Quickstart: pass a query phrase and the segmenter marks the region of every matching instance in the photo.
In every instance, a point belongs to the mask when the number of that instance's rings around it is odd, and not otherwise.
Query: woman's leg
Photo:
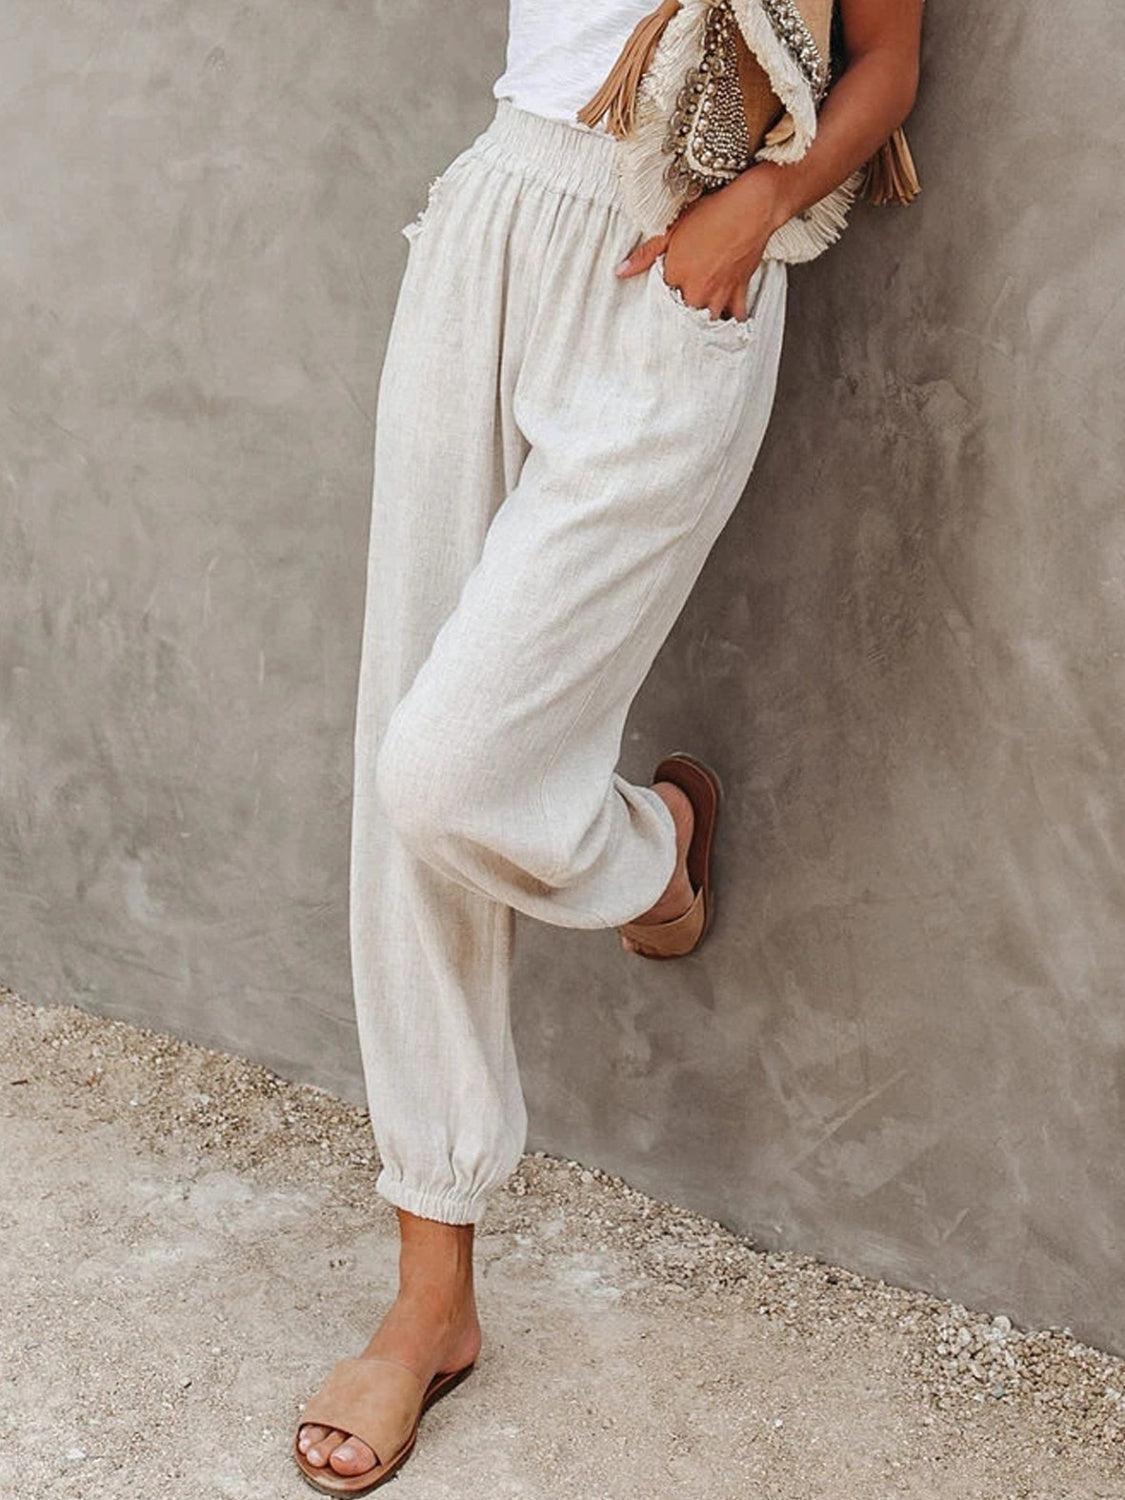
[[[439,1369],[455,1369],[474,1360],[480,1341],[472,1281],[473,1224],[490,1189],[510,1172],[523,1150],[525,1115],[508,1023],[506,996],[512,933],[511,908],[437,874],[401,840],[376,791],[375,765],[389,717],[416,673],[479,556],[491,518],[520,471],[527,446],[509,415],[521,338],[521,314],[508,298],[504,236],[488,237],[488,223],[499,228],[516,194],[492,176],[469,183],[463,154],[433,189],[422,227],[407,226],[411,245],[380,380],[364,630],[356,722],[351,884],[352,968],[372,1124],[382,1159],[379,1190],[396,1205],[401,1240],[398,1294],[363,1353],[399,1358],[427,1380]],[[305,1425],[298,1440],[310,1462],[359,1475],[375,1463],[370,1448],[346,1433]]]
[[[586,210],[544,266],[540,306],[516,384],[513,406],[529,448],[518,481],[499,507],[455,607],[386,727],[376,765],[376,789],[404,844],[447,880],[551,924],[591,929],[617,926],[651,907],[670,881],[675,850],[669,809],[651,787],[631,785],[617,771],[626,714],[747,481],[772,405],[787,290],[785,267],[772,261],[756,274],[748,325],[715,324],[678,303],[656,269],[645,281],[615,282],[612,260],[628,233]]]
[[[673,819],[661,795],[616,773],[626,713],[748,478],[771,408],[787,296],[785,266],[770,261],[756,274],[747,324],[718,323],[679,303],[655,266],[648,277],[619,281],[612,271],[633,237],[617,202],[611,141],[503,109],[493,127],[442,180],[413,247],[381,383],[367,609],[357,723],[352,889],[354,979],[372,1119],[383,1162],[378,1189],[400,1209],[448,1222],[472,1222],[521,1155],[527,1122],[510,1031],[507,996],[513,908],[560,926],[612,928],[648,910],[667,887],[677,857]]]
[[[526,1118],[509,1028],[507,991],[513,908],[563,926],[613,927],[649,909],[667,888],[677,858],[674,818],[656,790],[632,785],[615,771],[626,712],[744,486],[767,421],[776,375],[785,305],[785,268],[772,263],[758,273],[747,325],[715,324],[678,302],[659,274],[620,283],[612,270],[633,239],[615,198],[613,159],[606,141],[502,109],[482,144],[442,182],[412,250],[381,385],[367,609],[357,726],[352,883],[353,968],[372,1120],[383,1163],[377,1188],[401,1210],[449,1225],[471,1225],[523,1151]],[[457,1282],[456,1238],[432,1224],[411,1243],[438,1247],[429,1264],[448,1267],[438,1298],[411,1296],[405,1237],[403,1292],[384,1325],[429,1368],[449,1330],[433,1309]]]
[[[382,1161],[378,1190],[401,1210],[448,1223],[468,1223],[480,1216],[488,1192],[512,1170],[522,1151],[526,1120],[510,1033],[506,999],[513,925],[510,907],[486,894],[453,884],[403,840],[377,787],[377,764],[392,713],[415,677],[477,562],[491,521],[522,468],[527,446],[509,414],[522,339],[518,286],[508,287],[504,226],[515,192],[462,156],[442,175],[412,241],[379,387],[365,618],[356,720],[351,865],[351,940],[357,1016],[372,1121]]]

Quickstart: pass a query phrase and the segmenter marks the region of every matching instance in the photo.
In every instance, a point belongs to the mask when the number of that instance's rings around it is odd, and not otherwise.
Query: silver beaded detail
[[[776,34],[789,51],[805,76],[818,103],[827,89],[829,80],[829,68],[803,18],[793,0],[760,0]]]
[[[752,152],[747,129],[737,69],[736,38],[737,25],[727,0],[719,0],[708,12],[704,24],[702,52],[698,64],[688,71],[676,101],[665,140],[665,150],[672,157],[665,172],[668,183],[683,192],[693,187],[692,196],[730,180],[749,164]]]
[[[687,72],[671,115],[662,150],[669,156],[664,176],[670,190],[686,202],[727,183],[752,164],[755,144],[749,139],[739,78],[737,56],[738,25],[728,0],[715,0],[704,21],[702,54],[698,63]],[[828,87],[828,67],[792,0],[760,0],[774,31],[801,69],[818,102]]]

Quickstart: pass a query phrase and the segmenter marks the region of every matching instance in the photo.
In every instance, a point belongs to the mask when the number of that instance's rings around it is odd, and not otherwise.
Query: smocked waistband
[[[509,99],[498,99],[493,119],[469,148],[470,154],[510,169],[558,191],[605,205],[619,205],[622,200],[615,140],[607,133],[536,115],[515,106]]]

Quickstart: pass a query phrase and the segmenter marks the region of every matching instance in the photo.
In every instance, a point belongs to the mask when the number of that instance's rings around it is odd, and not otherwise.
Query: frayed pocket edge
[[[691,323],[715,345],[734,351],[747,347],[755,338],[764,271],[764,260],[754,271],[748,281],[748,290],[757,278],[757,285],[753,288],[747,317],[743,319],[713,317],[708,308],[695,306],[687,302],[679,288],[667,283],[664,274],[664,253],[657,256],[651,269],[660,283],[660,291],[679,313]]]
[[[431,182],[428,189],[425,203],[412,220],[401,228],[401,234],[411,243],[421,231],[428,217],[433,206],[435,194],[445,176],[444,172],[437,175]]]

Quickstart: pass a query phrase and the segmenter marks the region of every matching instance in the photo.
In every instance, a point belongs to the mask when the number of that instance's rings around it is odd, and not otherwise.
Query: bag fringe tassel
[[[648,68],[657,45],[668,23],[681,7],[681,0],[662,0],[662,4],[639,21],[625,43],[617,60],[594,96],[577,113],[577,119],[592,128],[606,115],[606,129],[619,140],[631,134],[635,117],[638,87],[642,76]]]
[[[866,164],[860,191],[872,203],[878,205],[889,203],[910,204],[920,192],[921,188],[912,156],[902,127],[896,129],[885,143]]]

